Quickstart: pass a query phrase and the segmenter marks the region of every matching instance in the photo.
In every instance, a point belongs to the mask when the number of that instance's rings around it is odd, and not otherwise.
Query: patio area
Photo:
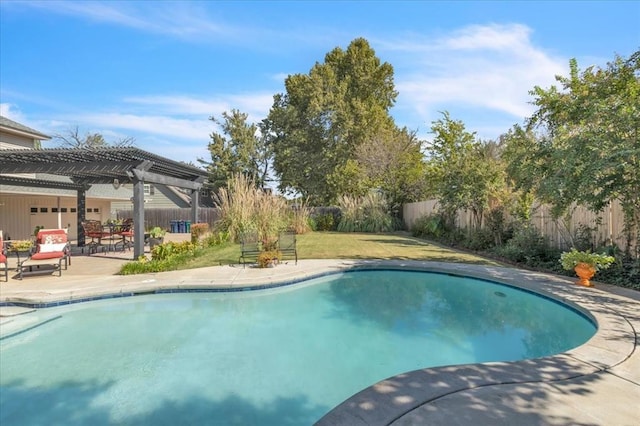
[[[598,332],[586,344],[562,354],[531,360],[440,367],[409,372],[388,379],[363,390],[335,408],[319,421],[318,425],[347,425],[498,424],[538,425],[542,424],[635,425],[640,417],[640,352],[638,348],[640,324],[640,293],[602,284],[593,289],[575,286],[572,279],[517,269],[492,266],[420,261],[300,260],[297,265],[287,262],[271,269],[244,268],[234,265],[130,276],[114,276],[122,263],[132,258],[130,252],[119,254],[74,256],[72,265],[61,276],[33,276],[0,284],[0,320],[3,335],[20,328],[21,316],[37,307],[110,295],[131,295],[165,289],[232,289],[287,284],[313,277],[354,268],[391,268],[435,271],[483,278],[546,294],[585,309],[598,321]],[[12,303],[24,306],[8,306]]]

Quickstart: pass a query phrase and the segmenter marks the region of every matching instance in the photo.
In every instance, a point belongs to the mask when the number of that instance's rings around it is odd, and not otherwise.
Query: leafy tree
[[[73,128],[70,128],[63,134],[54,135],[54,139],[58,140],[60,147],[67,148],[71,148],[98,149],[112,147],[129,147],[134,145],[135,139],[132,137],[123,138],[111,143],[107,142],[100,133],[90,133],[88,132],[83,135],[80,135],[78,125]]]
[[[394,129],[386,135],[379,135],[370,140],[363,143],[356,150],[356,160],[359,167],[366,179],[367,187],[381,189],[389,201],[393,211],[399,211],[402,204],[421,200],[426,195],[425,174],[426,170],[423,151],[423,142],[417,138],[415,133],[404,129]]]
[[[432,123],[432,132],[435,136],[426,151],[429,157],[428,168],[428,174],[431,191],[436,195],[442,211],[449,220],[453,220],[458,210],[470,210],[474,217],[474,225],[477,229],[481,226],[485,211],[489,206],[490,199],[504,188],[504,172],[496,150],[495,144],[484,144],[476,139],[474,133],[467,132],[464,125],[460,120],[452,120],[448,112],[444,112],[442,119],[437,120]]]
[[[274,95],[274,105],[263,125],[274,152],[274,169],[280,180],[280,189],[285,192],[297,192],[315,202],[324,203],[333,202],[340,194],[360,194],[366,187],[367,174],[356,160],[356,152],[359,146],[392,129],[394,124],[388,110],[394,105],[397,93],[394,89],[392,65],[382,63],[365,39],[360,38],[353,40],[345,51],[337,47],[326,55],[324,63],[316,63],[308,74],[291,75],[285,79],[286,93]]]
[[[223,187],[235,175],[242,175],[246,177],[258,187],[264,187],[267,179],[269,160],[269,150],[264,140],[259,133],[258,125],[247,123],[248,114],[233,109],[230,113],[224,112],[221,120],[211,117],[209,119],[221,127],[222,133],[212,133],[208,148],[211,155],[211,162],[203,159],[197,159],[200,163],[206,165],[209,175],[209,183],[213,190]]]
[[[543,136],[536,139],[528,138],[529,144],[520,139],[517,158],[523,161],[523,171],[519,176],[519,183],[534,190],[541,199],[554,205],[554,212],[558,217],[573,203],[585,205],[598,212],[613,199],[619,199],[623,208],[630,246],[631,240],[635,239],[636,251],[640,249],[640,50],[627,59],[618,56],[604,68],[590,67],[581,72],[575,59],[570,60],[570,77],[557,76],[556,80],[562,85],[562,91],[553,86],[546,90],[536,86],[531,93],[538,109],[529,120],[529,128],[540,130]]]

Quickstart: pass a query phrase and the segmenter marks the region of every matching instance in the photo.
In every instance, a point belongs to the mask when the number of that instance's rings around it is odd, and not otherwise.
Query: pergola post
[[[85,238],[84,229],[82,224],[85,220],[86,210],[86,188],[77,190],[77,210],[76,214],[77,224],[77,247],[85,247]]]
[[[199,219],[199,190],[195,189],[191,191],[191,218],[192,224],[198,223]]]
[[[135,259],[144,254],[145,236],[144,204],[144,180],[135,178],[133,178],[133,211],[134,233],[134,259]]]

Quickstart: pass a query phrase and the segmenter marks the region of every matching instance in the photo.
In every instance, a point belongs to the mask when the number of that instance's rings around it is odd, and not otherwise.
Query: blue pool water
[[[309,425],[354,393],[384,378],[414,369],[443,365],[529,358],[559,353],[580,345],[595,333],[594,324],[573,310],[552,301],[513,288],[477,280],[432,273],[399,271],[359,271],[333,275],[278,289],[228,293],[190,293],[151,295],[99,301],[46,309],[15,319],[32,325],[45,324],[0,339],[0,425],[157,425],[196,424],[223,425]]]

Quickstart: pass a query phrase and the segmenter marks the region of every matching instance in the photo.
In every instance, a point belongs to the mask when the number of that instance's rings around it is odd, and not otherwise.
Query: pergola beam
[[[86,187],[82,183],[74,182],[67,182],[47,181],[38,179],[19,177],[16,176],[0,175],[0,185],[21,186],[58,189],[69,190],[78,190]]]
[[[44,173],[70,176],[79,175],[87,176],[85,175],[103,176],[105,175],[121,177],[126,175],[126,172],[140,165],[140,161],[132,162],[116,162],[98,161],[96,162],[49,163],[32,163],[10,162],[2,164],[2,173]]]
[[[192,181],[163,175],[147,171],[141,170],[137,169],[131,170],[134,179],[141,180],[148,183],[153,183],[173,186],[185,188],[193,190],[199,190],[203,186],[202,182],[198,180]]]

